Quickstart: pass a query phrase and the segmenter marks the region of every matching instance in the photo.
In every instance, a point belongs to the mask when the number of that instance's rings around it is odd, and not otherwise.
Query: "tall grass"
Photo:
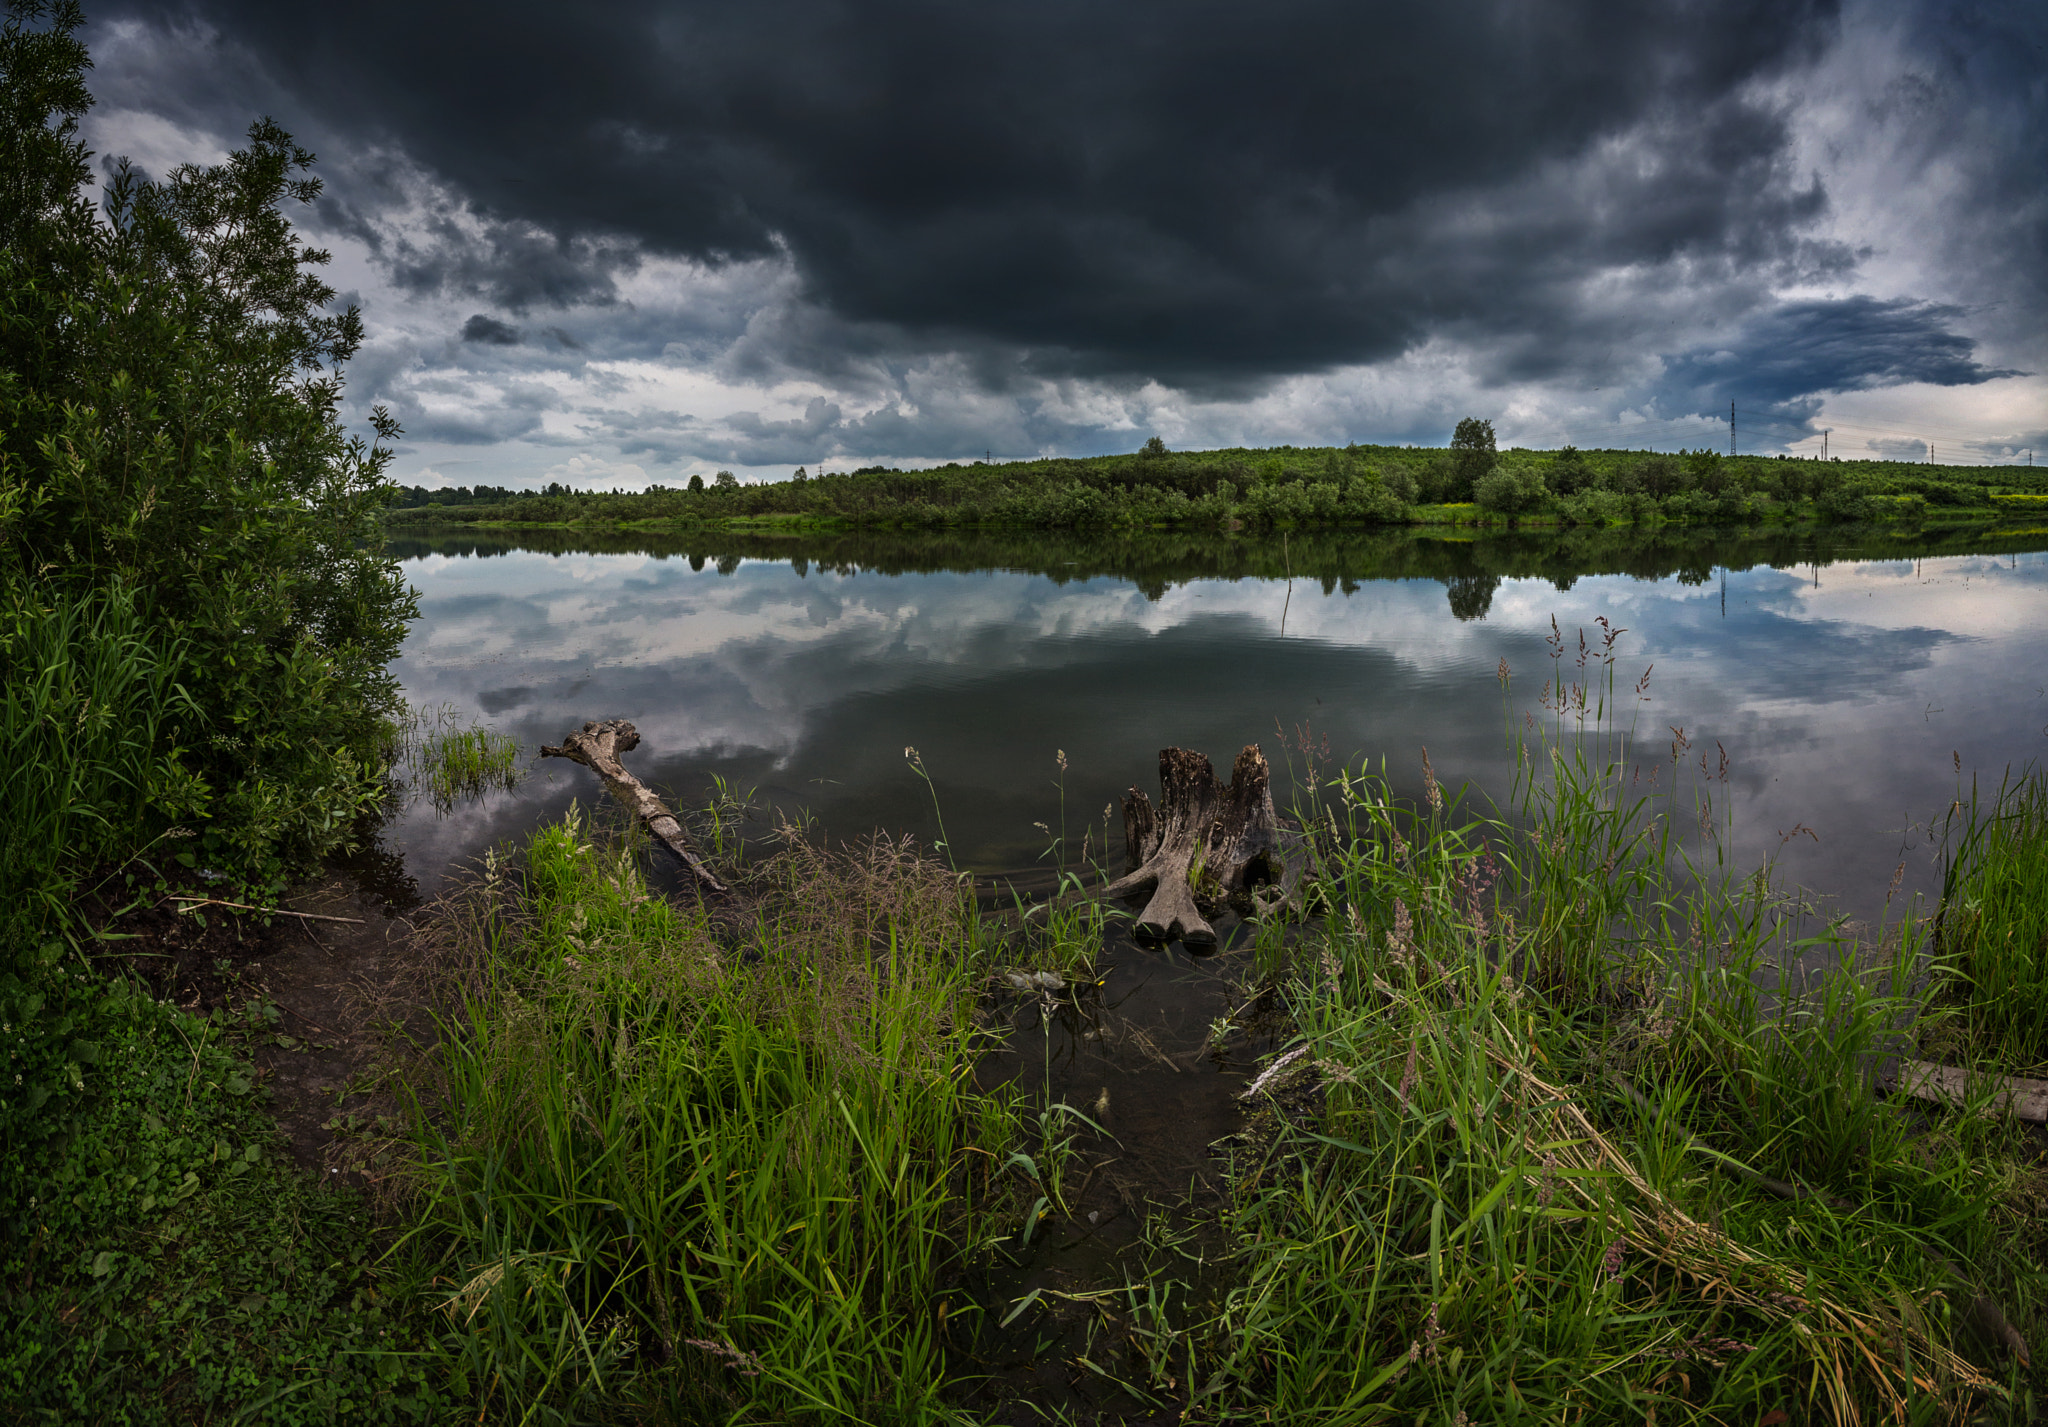
[[[2004,778],[1987,808],[1973,785],[1967,808],[1958,803],[1951,816],[1939,932],[1938,992],[1957,1007],[1956,1050],[1977,1065],[2008,1073],[2048,1073],[2048,772],[2032,765],[2017,776]]]
[[[1306,812],[1330,914],[1301,938],[1262,932],[1258,952],[1281,989],[1299,1032],[1260,1092],[1252,1128],[1233,1151],[1228,1229],[1236,1281],[1217,1315],[1180,1325],[1171,1352],[1135,1311],[1125,1327],[1128,1379],[1222,1421],[1948,1421],[1985,1409],[2026,1413],[2030,1381],[2013,1345],[2043,1326],[2039,1234],[2017,1132],[1972,1112],[1923,1121],[1872,1093],[1883,1062],[1940,1019],[1914,995],[1926,962],[1924,926],[1908,919],[1861,943],[1836,926],[1811,926],[1764,871],[1737,877],[1723,865],[1717,760],[1683,793],[1670,780],[1692,762],[1681,737],[1651,779],[1602,663],[1612,644],[1589,654],[1585,685],[1552,683],[1549,713],[1519,724],[1520,804],[1513,818],[1464,810],[1426,774],[1424,803],[1403,806],[1370,768],[1339,776],[1327,804]]]
[[[1914,1422],[2024,1417],[2035,1408],[2024,1345],[2046,1326],[2039,1177],[2016,1130],[1969,1106],[1908,1110],[1873,1093],[1890,1058],[1940,1038],[1960,1013],[1925,1001],[1929,924],[1911,915],[1860,939],[1755,872],[1726,865],[1726,769],[1675,732],[1639,739],[1633,718],[1648,684],[1617,689],[1610,630],[1575,656],[1560,637],[1541,716],[1511,723],[1519,774],[1506,814],[1445,791],[1426,767],[1422,802],[1396,800],[1382,768],[1312,776],[1322,801],[1299,812],[1319,882],[1306,928],[1259,927],[1252,957],[1295,1028],[1251,1100],[1212,1233],[1158,1212],[1122,1280],[1059,1290],[1093,1315],[1074,1374],[1214,1422]],[[534,835],[521,870],[495,861],[459,914],[444,971],[456,986],[414,1117],[420,1241],[442,1257],[448,1352],[465,1395],[513,1420],[956,1421],[957,1385],[975,1347],[1034,1300],[976,1302],[974,1260],[999,1245],[1030,1253],[1042,1218],[1068,1211],[1061,1180],[1081,1113],[973,1087],[978,989],[1043,984],[1019,965],[1077,970],[1101,939],[1104,910],[1069,897],[997,950],[961,879],[895,843],[828,855],[796,837],[751,869],[756,899],[719,920],[649,897],[630,854],[573,816]]]
[[[956,881],[898,843],[827,855],[796,838],[756,873],[763,896],[737,929],[649,896],[629,850],[602,842],[576,815],[533,835],[521,879],[496,864],[461,914],[452,965],[464,990],[447,1015],[417,1123],[416,1189],[423,1235],[446,1259],[451,1346],[471,1394],[516,1421],[568,1421],[624,1404],[654,1420],[913,1422],[944,1420],[949,1320],[974,1308],[944,1287],[965,1256],[1012,1226],[1015,1177],[1005,1160],[1020,1121],[1013,1098],[973,1086],[975,921]]]
[[[391,755],[393,778],[401,785],[424,791],[435,807],[445,811],[464,798],[514,786],[519,778],[517,739],[478,724],[463,724],[454,705],[416,707],[398,727]]]
[[[182,767],[167,733],[193,707],[177,678],[183,655],[180,643],[144,626],[131,590],[118,586],[104,591],[45,599],[9,586],[0,596],[0,786],[0,943],[0,968],[41,937],[76,929],[75,897],[84,880],[108,860],[130,855],[182,814],[203,807],[206,788]]]

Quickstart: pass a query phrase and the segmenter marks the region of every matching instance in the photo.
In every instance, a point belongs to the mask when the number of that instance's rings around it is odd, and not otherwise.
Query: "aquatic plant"
[[[2009,1074],[2038,1075],[2048,1071],[2048,771],[2035,764],[2005,778],[1987,803],[1973,781],[1966,803],[1958,797],[1945,828],[1945,865],[1937,943],[1936,992],[1957,1009],[1955,1050],[1976,1066]]]

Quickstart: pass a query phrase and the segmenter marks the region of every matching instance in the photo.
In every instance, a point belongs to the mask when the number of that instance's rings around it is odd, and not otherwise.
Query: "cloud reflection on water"
[[[902,748],[916,745],[933,773],[961,862],[981,868],[1030,866],[1045,841],[1032,823],[1055,821],[1054,750],[1069,756],[1067,812],[1075,832],[1131,783],[1150,787],[1157,748],[1179,742],[1226,764],[1239,746],[1308,723],[1340,758],[1387,758],[1397,785],[1412,793],[1424,744],[1441,776],[1505,795],[1509,770],[1497,663],[1511,667],[1517,718],[1551,670],[1545,642],[1553,617],[1570,638],[1601,615],[1624,627],[1616,685],[1624,691],[1652,663],[1651,702],[1633,709],[1649,756],[1666,756],[1670,725],[1683,726],[1698,750],[1724,744],[1733,761],[1739,865],[1752,865],[1798,823],[1820,833],[1784,849],[1789,873],[1863,907],[1905,856],[1909,887],[1931,887],[1935,870],[1916,832],[1956,791],[1951,752],[1988,777],[2043,751],[2048,704],[2048,557],[2032,554],[1830,564],[1820,572],[1752,568],[1706,585],[1592,574],[1561,592],[1549,578],[1502,579],[1484,619],[1453,620],[1439,580],[1362,580],[1350,594],[1309,579],[1191,580],[1149,600],[1132,582],[1106,576],[1063,583],[1029,572],[846,574],[750,559],[729,573],[653,556],[516,552],[488,560],[429,555],[406,562],[423,615],[396,668],[410,698],[487,719],[531,751],[589,717],[631,717],[644,734],[637,769],[687,802],[719,774],[787,806],[806,805],[837,835],[884,826],[936,835],[926,789],[903,768]],[[414,810],[397,832],[419,875],[596,794],[582,771],[550,762],[517,791],[442,819]]]

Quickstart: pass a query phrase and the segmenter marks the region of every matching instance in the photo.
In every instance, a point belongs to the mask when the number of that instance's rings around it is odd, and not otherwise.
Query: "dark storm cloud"
[[[1824,190],[1786,169],[1782,119],[1746,87],[1807,61],[1832,34],[1833,4],[1478,0],[1422,6],[1095,4],[977,7],[899,0],[854,8],[797,0],[728,7],[627,4],[498,7],[485,25],[469,10],[375,3],[336,9],[209,0],[197,11],[274,80],[303,118],[352,150],[391,149],[444,179],[476,206],[379,250],[405,288],[478,294],[506,311],[610,300],[615,276],[646,252],[717,261],[789,254],[811,301],[845,323],[884,323],[936,346],[1020,348],[1039,371],[1136,372],[1199,385],[1392,357],[1449,324],[1511,334],[1557,317],[1579,280],[1612,262],[1689,262],[1723,269],[1791,261],[1798,229],[1826,207]],[[337,190],[335,224],[375,195]],[[1514,197],[1511,230],[1492,220],[1500,194]],[[1570,363],[1562,347],[1527,362]]]
[[[1967,314],[1950,305],[1858,296],[1780,304],[1753,319],[1730,346],[1686,353],[1668,362],[1665,387],[1674,406],[1703,416],[1724,417],[1732,400],[1752,428],[1786,440],[1808,434],[1808,423],[1821,404],[1814,393],[1858,391],[1916,383],[1944,386],[1970,385],[2025,373],[1985,367],[1974,359],[1976,341],[1952,329]]]
[[[1924,67],[1898,77],[1868,100],[1869,121],[1891,126],[1912,136],[1900,151],[1896,182],[1909,185],[1930,177],[1962,180],[1968,207],[1946,215],[1944,256],[1965,289],[1981,293],[1990,307],[1979,320],[1988,328],[2015,335],[2029,350],[2040,350],[2044,311],[2048,311],[2048,184],[2048,87],[2040,79],[2048,59],[2048,10],[2037,3],[1916,4],[1901,10],[1907,49]]]
[[[466,342],[510,346],[519,344],[522,340],[520,330],[480,312],[471,316],[461,329],[461,339]]]

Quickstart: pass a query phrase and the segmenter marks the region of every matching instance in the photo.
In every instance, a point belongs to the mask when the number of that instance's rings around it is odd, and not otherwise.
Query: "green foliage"
[[[137,828],[205,811],[206,789],[182,761],[173,734],[195,711],[180,682],[186,649],[149,639],[132,590],[119,585],[35,602],[33,591],[0,586],[0,666],[10,671],[0,710],[0,904],[9,911],[0,924],[0,968],[32,946],[41,932],[67,924],[79,870],[133,855]]]
[[[1495,435],[1491,421],[1468,417],[1459,422],[1450,444],[1454,480],[1439,499],[1457,501],[1473,499],[1478,482],[1492,470],[1497,460]]]
[[[1555,494],[1561,497],[1573,497],[1592,489],[1597,485],[1597,475],[1577,448],[1567,445],[1555,454],[1545,482]]]
[[[1973,785],[1966,806],[1960,798],[1945,830],[1946,858],[1938,948],[1936,993],[1957,1008],[1957,1057],[1999,1073],[2038,1076],[2048,1072],[2048,773],[2032,765],[2002,783],[1987,805]]]
[[[335,293],[305,270],[327,256],[298,246],[281,206],[314,198],[311,157],[268,121],[251,126],[248,147],[215,168],[180,167],[159,185],[116,172],[101,216],[79,194],[90,173],[75,124],[87,105],[76,5],[15,4],[0,34],[0,168],[11,187],[0,225],[0,572],[10,613],[3,637],[63,666],[109,671],[109,649],[132,670],[125,695],[63,676],[31,688],[10,678],[4,728],[105,721],[88,699],[103,696],[128,712],[153,699],[154,714],[119,732],[114,764],[79,777],[137,791],[102,808],[73,861],[142,845],[178,819],[197,826],[196,858],[230,878],[262,888],[338,841],[374,796],[397,694],[387,667],[413,608],[395,566],[376,551],[388,451],[343,432],[338,369],[362,340],[355,310],[327,312]],[[65,629],[86,642],[67,662],[38,633]],[[52,762],[98,751],[50,745]],[[16,939],[42,935],[41,916]],[[397,432],[380,413],[379,436]]]
[[[1550,496],[1513,513],[1475,500],[1475,483],[1497,463],[1480,422],[1475,447],[1450,452],[1391,447],[1233,449],[947,466],[912,472],[876,466],[793,481],[741,485],[735,480],[626,494],[550,489],[488,504],[463,491],[434,493],[434,504],[390,512],[386,528],[395,534],[444,525],[637,526],[648,529],[883,530],[983,529],[1106,532],[1236,530],[1327,530],[1402,524],[1544,523],[1571,526],[1796,524],[1917,520],[1916,505],[1893,498],[1919,493],[1931,520],[1989,525],[2001,518],[1993,495],[2032,479],[2018,468],[1933,468],[1873,462],[1726,460],[1709,451],[1679,458],[1637,451],[1561,451],[1547,461],[1519,452],[1497,462],[1522,471],[1514,488],[1492,483],[1488,495],[1520,503],[1534,492],[1533,467]]]
[[[438,1117],[418,1116],[416,1185],[428,1240],[446,1254],[456,1384],[481,1407],[541,1421],[580,1419],[629,1402],[665,1420],[923,1422],[947,1416],[941,1284],[970,1248],[992,1237],[1014,1198],[1004,1159],[1016,1126],[1010,1100],[972,1085],[974,922],[957,882],[904,847],[883,843],[832,857],[796,843],[758,874],[772,890],[737,948],[720,947],[705,916],[649,897],[629,849],[593,847],[590,828],[575,816],[532,836],[521,890],[493,868],[463,917],[467,993],[434,1052]]]
[[[220,1025],[148,999],[117,980],[79,996],[64,1028],[0,993],[7,1077],[34,1083],[56,1069],[68,1079],[62,1112],[15,1103],[0,1113],[0,1302],[10,1327],[0,1346],[0,1388],[8,1420],[172,1422],[244,1419],[283,1423],[426,1421],[441,1415],[418,1323],[395,1311],[410,1293],[372,1274],[369,1209],[354,1193],[325,1189],[292,1169],[261,1103],[253,1066],[225,1044]]]
[[[1537,510],[1547,501],[1549,489],[1542,471],[1527,461],[1511,460],[1497,465],[1474,484],[1474,501],[1482,507],[1506,515],[1521,515]]]

